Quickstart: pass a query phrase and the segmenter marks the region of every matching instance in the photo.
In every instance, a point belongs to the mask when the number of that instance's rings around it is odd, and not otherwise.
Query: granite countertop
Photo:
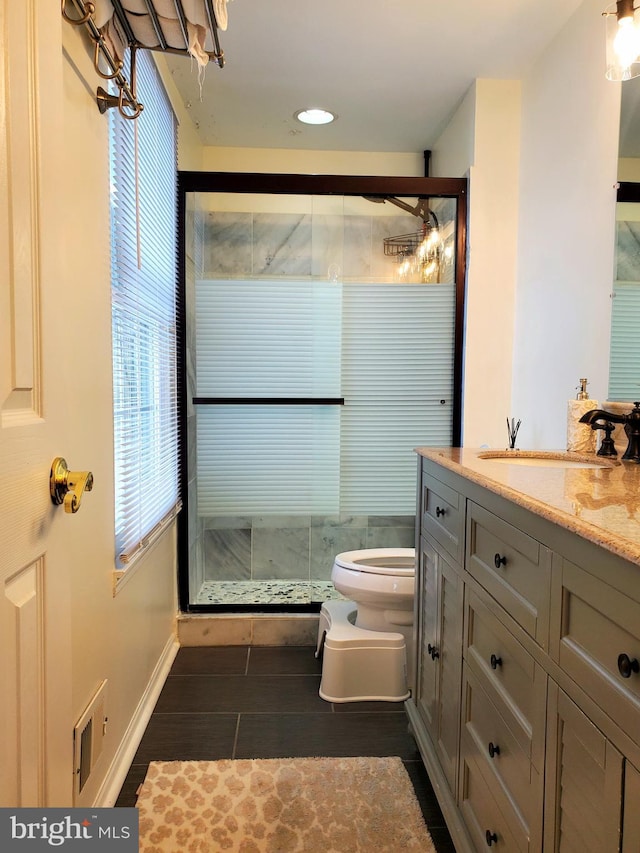
[[[592,468],[532,466],[515,462],[511,464],[481,456],[489,453],[507,457],[513,454],[517,457],[518,451],[495,452],[484,449],[450,448],[417,448],[417,453],[545,518],[570,530],[622,557],[640,565],[640,465],[590,455],[556,452],[579,461],[602,463],[605,467]],[[550,459],[555,451],[523,451],[530,455]]]

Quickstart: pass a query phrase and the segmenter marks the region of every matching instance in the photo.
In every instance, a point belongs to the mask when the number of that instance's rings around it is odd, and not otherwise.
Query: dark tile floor
[[[151,760],[214,760],[224,758],[262,758],[318,756],[400,756],[407,768],[438,853],[456,853],[431,785],[408,727],[402,703],[368,702],[332,704],[321,699],[318,694],[321,670],[312,647],[183,647],[179,651],[135,756],[117,802],[117,806],[135,806],[136,794]]]

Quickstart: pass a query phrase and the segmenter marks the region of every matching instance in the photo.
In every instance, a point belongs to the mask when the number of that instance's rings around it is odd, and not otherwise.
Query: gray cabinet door
[[[436,655],[439,636],[437,620],[438,612],[438,585],[437,552],[431,543],[423,537],[421,541],[418,570],[419,577],[417,586],[420,592],[418,617],[419,621],[419,629],[417,655],[417,686],[415,700],[419,713],[432,740],[436,724],[437,680],[438,668]]]
[[[460,699],[461,687],[462,621],[463,582],[461,574],[428,538],[423,536],[421,550],[421,637],[417,703],[452,791],[456,790],[456,773],[458,760]]]
[[[623,757],[556,684],[550,681],[549,690],[546,785],[545,796],[545,850],[557,853],[617,853],[620,849],[620,834],[622,807]]]
[[[638,853],[640,849],[640,772],[627,761],[625,765],[625,781],[622,844],[622,853]]]

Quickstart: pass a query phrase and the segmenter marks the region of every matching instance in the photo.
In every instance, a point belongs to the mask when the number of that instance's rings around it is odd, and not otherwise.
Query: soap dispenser
[[[589,381],[585,378],[581,378],[576,398],[568,401],[567,422],[567,451],[586,453],[596,453],[597,437],[596,433],[589,424],[580,423],[580,418],[587,412],[598,407],[598,403],[590,399],[586,387]]]

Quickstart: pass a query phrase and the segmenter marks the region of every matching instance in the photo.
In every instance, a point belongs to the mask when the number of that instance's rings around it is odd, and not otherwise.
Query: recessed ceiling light
[[[312,108],[298,111],[294,115],[295,118],[306,124],[318,125],[327,124],[335,120],[336,115],[326,110],[318,108]]]

